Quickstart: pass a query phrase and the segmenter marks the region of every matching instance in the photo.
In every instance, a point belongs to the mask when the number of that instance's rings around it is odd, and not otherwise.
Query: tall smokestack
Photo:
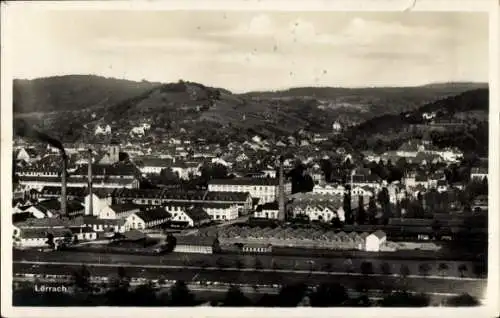
[[[92,188],[92,183],[93,185],[92,176],[92,151],[90,148],[88,151],[88,192],[89,196],[88,207],[88,213],[89,215],[93,215],[93,207]]]
[[[61,151],[62,159],[62,163],[61,182],[61,216],[67,216],[67,156],[63,150]]]
[[[285,200],[284,195],[285,197],[284,184],[284,178],[283,163],[284,159],[281,155],[278,160],[279,166],[279,196],[278,200],[279,206],[278,216],[278,220],[283,221],[286,219],[285,210]]]

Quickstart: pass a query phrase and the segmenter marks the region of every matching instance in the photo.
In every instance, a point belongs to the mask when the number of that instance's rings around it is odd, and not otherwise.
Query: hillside
[[[429,135],[435,144],[439,146],[455,146],[465,151],[471,151],[486,156],[488,152],[488,125],[489,89],[475,89],[456,95],[440,99],[422,106],[412,111],[408,111],[397,114],[386,114],[372,118],[351,129],[346,133],[358,147],[362,147],[384,143],[395,148],[404,140],[416,137],[421,137],[425,134]],[[423,115],[434,113],[436,117],[426,120]]]
[[[384,114],[397,114],[417,109],[423,105],[430,105],[483,84],[466,83],[432,84],[427,86],[406,88],[372,88],[358,89],[336,88],[296,88],[281,92],[267,92],[235,94],[223,89],[185,81],[167,84],[119,80],[100,77],[75,75],[14,82],[14,109],[16,118],[23,118],[30,124],[50,133],[64,141],[75,141],[92,139],[94,128],[97,124],[111,124],[114,136],[125,137],[133,126],[145,121],[150,122],[152,134],[157,137],[179,132],[183,128],[191,135],[227,140],[227,136],[238,139],[257,133],[267,136],[289,135],[303,128],[313,132],[330,132],[332,123],[338,119],[346,124],[362,123]]]
[[[93,107],[106,107],[117,103],[125,99],[138,95],[159,85],[158,83],[142,82],[137,82],[117,79],[113,79],[90,75],[70,75],[28,80],[14,80],[13,87],[14,113],[44,112],[76,110]]]

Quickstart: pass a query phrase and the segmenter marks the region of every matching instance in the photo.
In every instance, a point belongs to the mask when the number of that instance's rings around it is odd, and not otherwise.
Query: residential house
[[[172,164],[171,168],[172,170],[180,179],[187,180],[191,179],[193,177],[200,175],[200,173],[199,169],[202,165],[200,163],[192,162],[186,162],[181,160],[177,160]]]
[[[79,228],[72,228],[70,229],[73,235],[73,237],[77,238],[79,242],[84,241],[92,241],[97,240],[98,236],[97,232],[92,229],[93,228],[87,227],[81,227]]]
[[[292,209],[293,217],[297,217],[303,215],[307,216],[309,220],[313,221],[328,222],[335,218],[343,220],[345,215],[343,207],[343,200],[333,200],[326,202],[301,202],[292,204]]]
[[[470,178],[472,180],[482,180],[486,178],[488,178],[488,168],[486,167],[474,167],[471,169]]]
[[[49,218],[57,216],[61,214],[61,202],[57,199],[50,199],[48,200],[40,201],[39,203],[30,207],[25,210],[25,212],[31,212],[37,218],[41,218],[45,217]],[[71,217],[75,217],[84,214],[84,207],[79,201],[73,200],[68,200],[66,206],[66,210],[67,216]]]
[[[199,206],[191,206],[187,207],[183,207],[177,211],[171,212],[172,216],[170,224],[174,226],[189,227],[198,227],[205,224],[210,223],[211,219],[207,212]]]
[[[256,218],[277,219],[278,219],[279,210],[279,206],[277,202],[268,202],[266,203],[258,206],[255,211],[254,213],[254,217]]]
[[[111,133],[111,128],[109,124],[101,127],[102,126],[98,124],[97,126],[96,124],[94,135],[110,135]]]
[[[375,232],[370,234],[371,235],[366,236],[365,243],[365,251],[374,252],[379,252],[383,244],[385,244],[387,240],[387,236],[385,232],[379,230]]]
[[[121,233],[125,232],[125,219],[100,219],[95,216],[91,216],[85,215],[87,216],[81,216],[76,218],[71,221],[70,227],[79,229],[80,228],[90,228],[94,231],[98,233]]]
[[[200,204],[200,207],[205,210],[212,220],[221,221],[219,220],[225,221],[237,219],[239,215],[238,210],[238,206],[232,203],[218,202],[205,202]]]
[[[32,163],[37,161],[41,159],[41,157],[39,153],[33,148],[22,148],[17,152],[16,156],[16,160],[20,160],[24,161],[28,163]]]
[[[64,241],[68,237],[72,238],[73,236],[70,230],[63,228],[22,228],[24,229],[14,228],[14,233],[13,242],[14,246],[23,248],[44,247],[49,247],[48,242],[48,235],[51,234],[53,235],[53,240],[56,245],[60,242]]]

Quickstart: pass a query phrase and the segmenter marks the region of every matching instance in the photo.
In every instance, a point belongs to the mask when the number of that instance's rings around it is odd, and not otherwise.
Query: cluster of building
[[[224,147],[172,137],[159,146],[112,143],[94,147],[90,153],[83,145],[71,145],[66,148],[68,154],[67,175],[64,179],[61,173],[61,159],[54,148],[38,149],[25,146],[18,147],[14,156],[17,182],[14,190],[13,217],[17,232],[16,239],[19,245],[33,246],[45,241],[49,232],[59,239],[67,238],[71,232],[80,240],[95,239],[133,230],[148,231],[166,227],[199,227],[212,222],[228,222],[249,214],[258,219],[280,220],[293,219],[305,216],[308,220],[328,223],[335,219],[344,222],[346,213],[344,202],[347,193],[351,197],[350,208],[355,210],[361,202],[366,208],[371,199],[376,198],[382,189],[387,189],[390,204],[397,204],[406,198],[414,199],[432,189],[442,194],[464,189],[464,183],[447,183],[443,167],[458,162],[463,155],[456,149],[438,149],[427,140],[409,141],[396,150],[379,155],[365,151],[361,157],[339,148],[335,151],[320,150],[321,136],[314,136],[313,140],[297,141],[295,136],[274,143],[256,136],[250,140],[240,143],[231,142]],[[209,180],[206,190],[184,190],[168,187],[153,189],[142,188],[140,183],[169,169],[182,181],[200,177],[202,167],[207,164],[223,165],[235,177]],[[283,176],[283,171],[293,167],[297,161],[303,162],[315,183],[311,192],[292,194],[292,183]],[[387,183],[365,166],[371,162],[395,163],[404,159],[409,167],[400,181]],[[355,165],[346,181],[327,183],[319,161],[334,159],[341,164],[350,161]],[[355,248],[367,249],[367,240],[376,230],[368,229],[365,234],[353,230],[351,234],[322,237],[327,241],[342,245],[345,240],[355,242]],[[276,165],[277,150],[292,145],[297,149],[294,158],[283,158],[280,165]],[[470,180],[485,180],[488,174],[487,167],[476,167],[471,170]],[[487,209],[487,196],[474,199],[474,208]],[[421,226],[420,238],[429,237],[428,229],[430,225]],[[54,219],[61,219],[68,224],[60,227],[51,225]],[[99,128],[99,134],[108,134],[108,126]],[[143,125],[139,130],[147,132],[149,128]],[[441,166],[430,172],[429,166]]]

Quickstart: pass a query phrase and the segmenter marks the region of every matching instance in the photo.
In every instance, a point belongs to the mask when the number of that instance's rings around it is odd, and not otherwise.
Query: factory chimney
[[[67,163],[68,159],[66,154],[63,149],[62,151],[61,149],[62,164],[61,179],[61,199],[60,197],[61,215],[63,217],[67,216]]]
[[[88,199],[89,197],[87,204],[87,213],[85,214],[92,215],[93,215],[93,199],[92,192],[93,194],[92,187],[93,183],[92,176],[92,150],[88,148]]]
[[[279,168],[279,183],[278,196],[279,194],[278,202],[279,206],[277,207],[279,208],[278,213],[278,220],[283,221],[285,221],[286,217],[285,212],[285,200],[284,177],[283,164],[284,160],[282,156],[280,156],[278,160]]]

